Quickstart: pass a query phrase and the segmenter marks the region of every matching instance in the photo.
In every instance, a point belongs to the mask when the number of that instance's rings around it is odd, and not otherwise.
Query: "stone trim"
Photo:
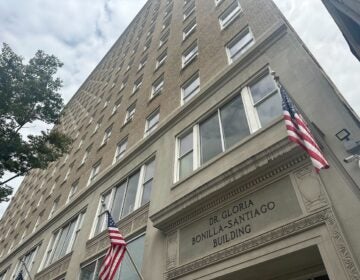
[[[304,153],[298,154],[299,150],[295,149],[295,144],[289,142],[287,138],[255,157],[259,158],[252,158],[245,162],[229,170],[208,183],[200,187],[164,208],[150,217],[153,222],[155,227],[163,231],[168,233],[188,223],[202,215],[210,209],[214,209],[218,206],[231,201],[235,197],[243,196],[262,187],[262,183],[272,180],[276,177],[281,175],[297,166],[309,158]],[[235,180],[244,179],[244,176],[252,173],[257,167],[266,165],[269,159],[275,159],[286,153],[291,151],[293,148],[295,155],[291,156],[287,154],[289,156],[285,162],[283,161],[278,165],[273,165],[272,169],[268,170],[260,175],[254,176],[245,183],[235,186],[230,189],[225,190],[223,186],[229,185],[233,184]],[[221,193],[214,197],[214,194],[220,187]]]
[[[54,279],[62,275],[66,274],[69,265],[71,260],[72,255],[72,251],[65,256],[40,272],[35,275],[34,279],[37,280],[45,280]]]
[[[339,257],[342,263],[349,280],[360,280],[360,274],[353,257],[347,245],[333,212],[330,208],[327,208],[315,213],[274,229],[245,241],[211,254],[205,257],[192,262],[167,271],[164,278],[167,280],[180,278],[185,275],[225,260],[231,258],[238,256],[250,251],[267,245],[274,242],[310,229],[320,225],[325,224],[328,230]]]

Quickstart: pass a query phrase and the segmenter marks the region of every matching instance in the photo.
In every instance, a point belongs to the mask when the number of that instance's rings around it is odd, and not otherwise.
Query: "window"
[[[178,152],[177,151],[178,156],[177,163],[179,167],[178,168],[178,178],[181,179],[185,177],[191,173],[193,169],[193,134],[191,130],[190,132],[189,132],[183,136],[179,137],[177,142],[178,142],[177,146]]]
[[[41,218],[43,218],[39,215],[34,225],[34,227],[32,233],[34,233],[37,229],[41,221]]]
[[[125,87],[127,83],[127,77],[126,77],[121,84],[120,87],[119,91],[122,91]]]
[[[146,56],[140,60],[138,70],[139,71],[143,68],[144,68],[145,65],[147,60],[147,56]]]
[[[102,145],[106,144],[109,140],[111,136],[112,130],[112,125],[106,129],[104,135],[101,145]]]
[[[121,98],[122,100],[121,96],[115,103],[111,113],[111,115],[114,115],[117,111],[121,103]]]
[[[186,66],[197,57],[198,53],[198,46],[196,40],[192,45],[183,52],[182,57],[182,67],[184,68]]]
[[[126,151],[128,139],[126,138],[122,140],[117,144],[117,145],[114,161],[115,162],[121,159],[124,155]]]
[[[269,74],[263,77],[255,83],[250,86],[250,91],[252,99],[252,103],[258,116],[261,126],[264,126],[271,122],[272,120],[282,114],[282,103],[280,95],[278,94],[278,90],[276,85],[271,75]]]
[[[198,73],[194,74],[189,80],[184,83],[181,89],[181,100],[182,104],[186,103],[189,100],[195,95],[199,92],[200,88],[200,78]]]
[[[246,28],[246,30],[241,32],[237,35],[228,43],[226,48],[227,50],[229,61],[231,63],[240,57],[255,43],[254,40],[253,36],[249,28]]]
[[[165,30],[168,26],[169,28],[169,26],[171,22],[172,17],[170,16],[168,16],[164,21],[162,26],[162,30]],[[165,16],[167,16],[166,14]]]
[[[150,48],[151,42],[151,38],[149,38],[145,43],[143,51],[145,52],[146,51]]]
[[[277,87],[271,75],[267,73],[259,76],[256,80],[245,87],[230,101],[218,109],[205,119],[200,122],[191,130],[177,138],[176,159],[176,170],[175,177],[177,181],[189,175],[192,171],[221,153],[227,150],[246,137],[257,130],[267,125],[272,121],[282,115],[281,100]]]
[[[35,261],[38,250],[40,246],[41,245],[38,245],[32,249],[20,258],[13,272],[11,279],[15,278],[19,274],[22,269],[23,271],[24,264],[29,272],[31,273],[32,268]],[[28,279],[28,275],[27,273],[23,273],[23,278],[24,280]]]
[[[164,78],[165,77],[161,76],[153,83],[152,88],[152,89],[151,93],[150,98],[152,98],[156,96],[161,93],[162,89],[163,91],[164,82]]]
[[[160,38],[159,43],[159,47],[163,46],[166,42],[167,41],[169,36],[170,30],[167,30]]]
[[[165,62],[167,58],[167,50],[166,50],[162,52],[159,56],[156,61],[156,65],[155,69],[157,69],[161,67]]]
[[[241,12],[240,4],[239,4],[238,0],[232,2],[228,8],[220,15],[219,20],[221,28],[223,29],[231,23]]]
[[[100,161],[98,162],[94,165],[93,165],[90,175],[89,179],[88,184],[89,185],[95,180],[100,170],[100,166],[101,162]]]
[[[131,240],[127,241],[127,246],[131,252],[133,258],[137,268],[141,270],[142,266],[144,247],[145,235],[141,235]],[[104,255],[96,260],[82,267],[81,266],[80,280],[97,280],[99,274],[100,268],[103,262]],[[128,257],[126,254],[116,274],[115,275],[114,279],[138,279],[137,275],[133,268],[133,266]]]
[[[78,145],[78,149],[80,149],[85,139],[85,136],[83,136],[80,140],[79,144]],[[68,158],[68,153],[65,159],[66,159],[66,161],[64,159],[64,164],[67,160]]]
[[[217,6],[222,2],[224,1],[222,0],[215,0],[215,5]]]
[[[150,134],[150,133],[156,129],[159,122],[159,120],[160,112],[158,108],[157,110],[152,113],[147,117],[145,127],[145,131],[144,136],[146,136]]]
[[[48,217],[48,219],[51,219],[56,211],[57,210],[59,198],[55,200],[52,207]]]
[[[81,161],[80,165],[81,167],[84,163],[85,164],[86,161],[91,150],[92,146],[91,144],[88,148],[86,148],[85,152]]]
[[[20,240],[21,243],[25,238],[26,237],[28,228],[26,227],[24,230]]]
[[[141,206],[149,201],[154,173],[154,158],[145,164],[131,175],[124,181],[117,186],[102,195],[100,200],[97,218],[93,228],[93,236],[94,236],[103,231],[106,227],[106,214],[105,209],[109,210],[115,222],[126,216]],[[102,205],[102,201],[105,205],[105,208]]]
[[[72,251],[73,246],[75,243],[82,225],[84,213],[81,213],[73,219],[67,224],[61,228],[54,232],[47,249],[42,263],[39,269],[42,269],[53,263]]]
[[[183,30],[183,40],[187,39],[196,29],[197,24],[196,22],[196,18],[194,18]]]
[[[39,200],[37,204],[37,207],[39,207],[43,199],[43,195],[41,195]]]
[[[185,9],[183,15],[183,19],[186,20],[195,10],[195,1],[191,1],[188,7],[186,8]]]
[[[133,93],[136,93],[140,88],[142,84],[142,80],[143,78],[142,76],[140,77],[134,82]]]
[[[134,103],[128,107],[125,118],[124,124],[128,123],[129,122],[133,119],[136,109],[136,103]]]
[[[68,203],[74,196],[77,191],[79,184],[79,179],[75,181],[71,186],[70,190],[66,203]]]

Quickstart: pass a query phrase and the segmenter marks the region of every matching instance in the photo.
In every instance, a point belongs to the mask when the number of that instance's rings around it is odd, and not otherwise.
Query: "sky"
[[[65,103],[69,100],[106,53],[144,4],[146,0],[64,0],[60,1],[42,0],[2,0],[0,4],[0,43],[6,42],[18,54],[27,59],[31,58],[39,48],[47,53],[56,55],[64,64],[57,75],[64,81],[61,93]],[[360,115],[360,96],[357,84],[360,76],[360,62],[352,55],[346,42],[338,28],[320,0],[273,0],[277,5],[308,47],[323,68],[355,111]],[[38,124],[29,125],[24,133],[40,131],[43,127]],[[18,178],[10,183],[16,190],[23,178]],[[0,218],[6,208],[8,203],[0,203]]]

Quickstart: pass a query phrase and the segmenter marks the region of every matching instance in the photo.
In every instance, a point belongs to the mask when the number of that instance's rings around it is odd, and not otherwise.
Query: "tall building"
[[[349,45],[350,48],[353,54],[360,60],[360,2],[356,0],[322,0],[322,1],[340,29]]]
[[[174,279],[281,279],[352,280],[359,279],[360,233],[360,181],[358,161],[346,162],[357,158],[360,137],[359,120],[271,0],[149,0],[65,107],[59,128],[76,138],[71,152],[45,170],[33,170],[23,181],[2,219],[0,227],[0,279],[14,279],[25,263],[34,280],[97,279],[98,270],[109,244],[105,222],[105,208],[109,209],[128,243],[128,247],[145,280]],[[316,175],[306,152],[288,140],[283,120],[279,91],[269,71],[274,71],[309,123],[320,146],[331,167]],[[127,256],[121,266],[118,279],[138,279]]]

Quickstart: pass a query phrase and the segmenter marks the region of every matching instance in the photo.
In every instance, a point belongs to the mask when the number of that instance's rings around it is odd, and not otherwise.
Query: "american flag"
[[[279,84],[282,101],[283,113],[287,131],[289,140],[297,144],[303,148],[308,154],[317,173],[322,169],[326,169],[329,168],[329,165],[322,153],[313,136],[308,126],[302,117],[297,111],[295,107],[292,103],[286,91],[283,86]]]
[[[114,277],[125,254],[126,250],[126,243],[124,239],[120,233],[114,221],[113,220],[109,211],[106,211],[108,224],[108,231],[110,239],[111,246],[108,250],[100,269],[99,278],[101,280],[113,280]]]

